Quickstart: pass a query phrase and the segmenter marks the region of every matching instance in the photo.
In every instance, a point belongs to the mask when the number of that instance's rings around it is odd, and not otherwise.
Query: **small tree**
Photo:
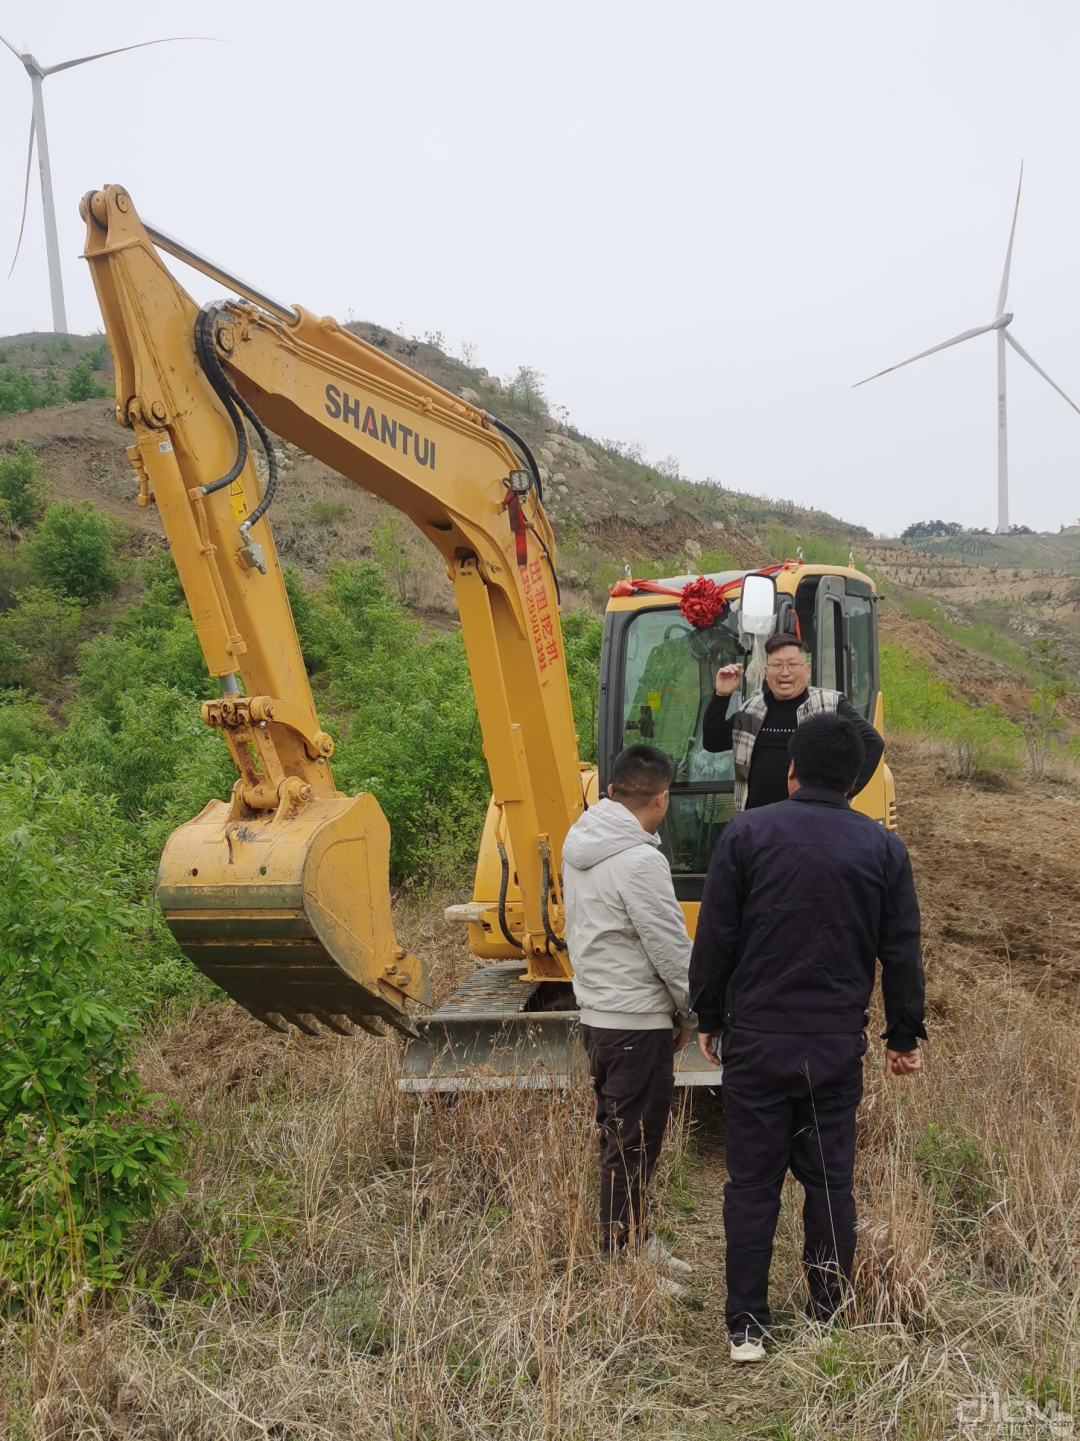
[[[408,604],[414,558],[404,526],[398,516],[388,512],[372,532],[372,552],[377,563],[387,578],[394,586],[402,603]]]
[[[1041,637],[1028,652],[1029,659],[1042,678],[1033,690],[1029,711],[1024,717],[1025,739],[1033,776],[1040,777],[1044,774],[1053,736],[1067,725],[1063,711],[1063,702],[1073,689],[1067,678],[1061,640]]]
[[[72,368],[68,376],[65,392],[68,400],[79,401],[99,397],[105,393],[103,387],[93,379],[91,358],[85,355]]]
[[[27,544],[28,559],[35,574],[42,584],[88,604],[95,604],[114,590],[119,579],[114,560],[114,526],[110,519],[86,500],[78,505],[60,501],[48,505],[38,533]]]
[[[522,365],[507,385],[506,393],[513,403],[528,413],[534,415],[546,414],[547,404],[544,388],[544,376],[532,367]]]
[[[33,451],[22,441],[16,444],[13,452],[0,456],[0,506],[4,519],[12,526],[23,532],[31,526],[41,511],[44,495],[44,484]]]

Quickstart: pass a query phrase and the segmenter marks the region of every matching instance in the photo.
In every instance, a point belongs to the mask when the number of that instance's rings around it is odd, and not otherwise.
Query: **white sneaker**
[[[693,1267],[685,1261],[675,1256],[658,1237],[652,1236],[643,1245],[640,1253],[643,1261],[666,1271],[670,1274],[689,1276],[693,1274]]]
[[[765,1359],[766,1352],[763,1337],[754,1335],[747,1330],[733,1335],[729,1335],[729,1350],[730,1360],[738,1364],[759,1363]]]
[[[687,1288],[666,1277],[657,1276],[655,1282],[655,1288],[660,1295],[672,1300],[683,1298],[688,1294]]]

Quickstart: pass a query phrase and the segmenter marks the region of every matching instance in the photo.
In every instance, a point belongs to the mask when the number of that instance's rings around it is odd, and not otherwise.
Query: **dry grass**
[[[590,1417],[605,1417],[604,1427],[654,1417],[662,1408],[659,1368],[673,1360],[674,1343],[649,1276],[613,1270],[593,1255],[589,1122],[581,1094],[533,1096],[527,1110],[511,1095],[465,1097],[457,1104],[411,1102],[395,1091],[395,1049],[371,1040],[290,1044],[270,1055],[257,1039],[237,1036],[240,1058],[224,1087],[205,1089],[197,1106],[200,1134],[190,1160],[190,1196],[159,1219],[140,1247],[148,1281],[98,1308],[34,1327],[12,1325],[7,1340],[9,1434],[45,1436],[249,1437],[424,1437],[589,1434]],[[193,1071],[201,1064],[194,1030],[186,1046]],[[176,1063],[161,1058],[159,1076]]]
[[[957,1407],[997,1393],[1015,1409],[1055,1402],[1072,1412],[1080,1347],[1080,1020],[1073,992],[1034,993],[999,967],[952,953],[932,919],[928,969],[932,1041],[921,1078],[887,1083],[868,1065],[858,1164],[861,1232],[854,1302],[844,1325],[830,1332],[799,1321],[800,1188],[788,1183],[772,1276],[779,1345],[765,1367],[737,1373],[722,1352],[722,1113],[705,1096],[675,1122],[657,1189],[662,1226],[697,1267],[687,1302],[664,1304],[648,1276],[610,1268],[593,1253],[594,1151],[587,1084],[564,1095],[471,1095],[455,1102],[416,1102],[395,1090],[396,1042],[279,1039],[228,1005],[184,1015],[145,1041],[139,1064],[150,1086],[176,1096],[197,1127],[186,1168],[191,1191],[140,1237],[137,1275],[104,1303],[75,1298],[64,1312],[9,1319],[0,1337],[0,1436],[48,1441],[58,1438],[406,1438],[418,1441],[634,1438],[934,1437],[1070,1434],[957,1428]],[[402,938],[434,961],[439,991],[453,987],[470,960],[435,908],[414,901],[399,922]]]
[[[179,1091],[200,1129],[189,1160],[190,1194],[145,1233],[138,1257],[147,1277],[103,1305],[73,1305],[64,1317],[9,1323],[3,1346],[4,1434],[13,1437],[280,1438],[847,1437],[954,1436],[957,1404],[990,1392],[1071,1408],[1077,1359],[1080,1166],[1077,1022],[1002,981],[954,996],[939,978],[935,1043],[920,1081],[888,1084],[868,1069],[859,1166],[862,1230],[855,1300],[846,1325],[831,1332],[798,1323],[798,1187],[785,1198],[773,1275],[780,1347],[757,1374],[735,1374],[720,1355],[717,1222],[720,1137],[716,1115],[676,1123],[661,1183],[662,1222],[699,1263],[691,1302],[666,1307],[647,1276],[608,1267],[593,1252],[593,1145],[586,1085],[566,1095],[481,1096],[418,1104],[395,1090],[395,1048],[372,1040],[279,1042],[227,1007],[190,1016],[147,1045],[142,1066],[150,1081]]]

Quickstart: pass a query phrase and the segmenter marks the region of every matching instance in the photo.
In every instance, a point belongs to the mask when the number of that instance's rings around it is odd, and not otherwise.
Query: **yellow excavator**
[[[814,683],[840,689],[881,731],[875,585],[856,569],[791,562],[759,571],[616,585],[605,617],[600,678],[598,769],[580,763],[563,648],[555,538],[543,505],[542,477],[526,442],[505,422],[448,392],[327,318],[281,303],[140,218],[125,188],[111,186],[83,197],[86,250],[115,367],[117,419],[135,435],[129,451],[144,505],[157,505],[210,674],[220,679],[221,697],[202,705],[203,722],[221,731],[239,773],[230,799],[214,801],[171,836],[160,859],[158,898],[169,927],[187,958],[257,1018],[278,1030],[384,1031],[385,1022],[408,1035],[402,1085],[417,1090],[558,1083],[566,1074],[574,1011],[560,881],[561,845],[572,822],[606,789],[612,763],[623,745],[643,739],[663,748],[677,764],[671,804],[661,835],[691,935],[709,855],[734,808],[732,756],[703,750],[700,727],[719,666],[742,659],[752,681],[766,632],[790,630],[812,644]],[[407,515],[441,553],[453,583],[492,790],[471,901],[447,912],[467,926],[478,970],[435,1012],[425,964],[396,941],[391,915],[388,824],[374,795],[341,795],[332,777],[333,740],[319,724],[268,519],[279,482],[273,436],[284,438]],[[163,264],[161,250],[199,269],[239,297],[200,309]],[[856,805],[884,825],[895,825],[892,778],[883,763]],[[680,1083],[714,1084],[686,1050]],[[255,470],[253,436],[266,459],[265,485]]]

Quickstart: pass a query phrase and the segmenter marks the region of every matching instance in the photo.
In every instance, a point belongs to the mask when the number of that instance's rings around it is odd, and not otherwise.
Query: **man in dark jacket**
[[[806,644],[792,634],[775,634],[765,642],[765,679],[761,690],[751,695],[733,716],[727,717],[730,698],[740,682],[741,666],[734,664],[719,668],[715,681],[715,693],[702,720],[702,747],[709,752],[732,751],[735,779],[735,804],[738,811],[776,803],[787,799],[788,743],[797,726],[816,714],[836,713],[850,718],[861,736],[866,753],[853,791],[856,795],[870,781],[883,755],[884,742],[873,726],[855,711],[848,699],[839,691],[810,686],[811,665]]]
[[[725,1188],[727,1319],[733,1361],[761,1361],[769,1325],[768,1276],[784,1178],[789,1167],[804,1189],[804,1252],[810,1316],[828,1321],[843,1305],[855,1251],[856,1216],[853,1189],[856,1109],[861,1098],[867,1010],[880,958],[886,1023],[886,1075],[912,1073],[921,1065],[916,1037],[924,1037],[924,981],[919,941],[920,919],[908,855],[897,835],[850,808],[847,799],[866,760],[861,737],[849,718],[831,713],[808,719],[791,734],[788,800],[738,815],[728,824],[713,855],[704,889],[690,966],[690,996],[699,1021],[699,1047],[711,1065],[722,1059],[729,1181]]]

